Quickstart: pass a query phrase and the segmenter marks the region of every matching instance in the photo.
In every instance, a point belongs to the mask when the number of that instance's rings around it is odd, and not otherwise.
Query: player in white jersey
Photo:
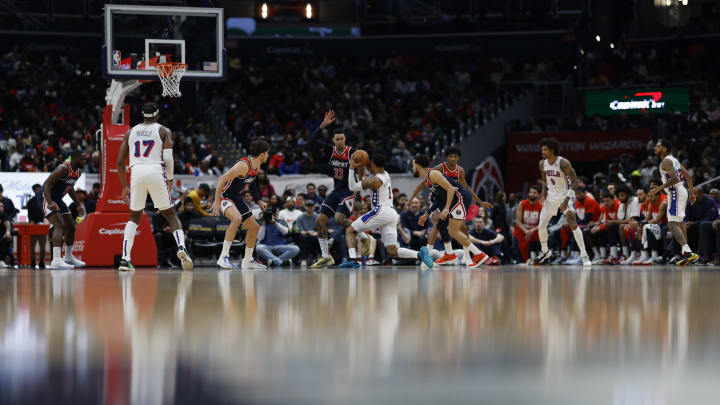
[[[392,188],[389,174],[384,169],[386,157],[380,154],[374,154],[369,170],[372,175],[365,178],[361,181],[357,181],[354,169],[358,166],[354,159],[350,158],[348,181],[350,190],[358,192],[365,190],[371,190],[372,209],[353,222],[346,230],[346,240],[351,259],[340,264],[339,268],[356,268],[360,266],[358,262],[354,247],[356,243],[356,235],[362,238],[368,238],[365,232],[379,230],[389,256],[398,258],[419,259],[429,267],[433,268],[433,260],[427,248],[423,246],[419,251],[398,247],[397,232],[398,215],[393,206],[392,195]]]
[[[543,199],[538,228],[538,234],[541,246],[541,252],[534,264],[544,264],[550,262],[552,258],[552,253],[547,246],[548,236],[547,228],[550,221],[558,212],[565,213],[569,227],[580,250],[583,266],[590,266],[591,262],[586,251],[582,231],[577,224],[577,216],[575,210],[575,189],[578,185],[577,176],[570,162],[566,159],[556,154],[559,149],[559,142],[554,139],[544,139],[540,141],[542,159],[539,163],[539,167],[543,181],[541,197]]]
[[[693,183],[692,178],[684,166],[674,157],[669,153],[672,146],[670,142],[666,140],[661,140],[656,143],[654,150],[655,154],[661,157],[662,160],[659,169],[663,181],[663,185],[654,188],[649,191],[649,196],[652,196],[665,189],[668,196],[667,207],[667,213],[668,227],[672,233],[676,241],[682,248],[682,254],[676,265],[681,266],[698,261],[698,255],[691,250],[687,242],[687,232],[683,220],[685,216],[685,209],[688,198],[693,205],[695,201],[695,194],[687,191],[693,189]],[[684,188],[683,181],[687,183],[689,189]]]
[[[144,122],[135,126],[125,134],[118,154],[117,169],[123,190],[122,195],[125,200],[130,194],[130,219],[124,229],[123,252],[119,267],[123,271],[134,270],[131,260],[131,253],[136,231],[149,193],[154,205],[168,222],[173,233],[178,248],[177,255],[185,271],[193,268],[193,264],[186,249],[183,231],[175,211],[170,193],[173,178],[174,166],[172,151],[173,144],[171,131],[158,123],[159,109],[155,103],[145,103],[142,108]],[[125,161],[130,155],[130,166],[131,174],[130,187],[127,186]]]

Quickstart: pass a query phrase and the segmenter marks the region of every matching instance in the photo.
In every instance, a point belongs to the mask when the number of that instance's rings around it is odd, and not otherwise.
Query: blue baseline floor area
[[[112,270],[0,270],[0,404],[56,403],[203,404],[370,403],[637,404],[714,403],[720,395],[716,377],[720,371],[720,293],[720,274],[715,267],[638,266],[498,266],[469,270],[454,266],[424,271],[415,266],[387,267],[374,266],[355,270],[288,268],[255,271],[144,269],[123,273]]]

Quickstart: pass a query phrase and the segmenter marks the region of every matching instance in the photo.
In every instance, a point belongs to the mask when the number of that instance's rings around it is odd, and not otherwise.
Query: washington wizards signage
[[[629,114],[681,112],[688,112],[689,102],[689,91],[687,87],[674,87],[663,89],[656,89],[644,91],[629,90],[607,91],[587,91],[585,95],[586,116],[600,115],[604,116],[624,113]]]

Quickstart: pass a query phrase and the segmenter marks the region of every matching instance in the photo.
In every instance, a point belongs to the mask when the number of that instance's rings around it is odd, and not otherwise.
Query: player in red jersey
[[[667,230],[667,218],[666,214],[667,208],[667,201],[662,201],[661,194],[658,193],[652,196],[648,195],[640,210],[643,216],[639,225],[639,229],[643,250],[640,259],[632,263],[635,265],[651,265],[657,261],[662,257],[664,251],[663,244]]]
[[[617,258],[617,248],[618,238],[617,225],[615,222],[617,219],[620,206],[620,201],[614,198],[607,189],[600,190],[600,197],[602,201],[600,219],[599,223],[593,226],[590,231],[596,240],[596,244],[599,248],[599,255],[595,257],[592,263],[597,264],[605,263],[609,259]],[[610,247],[610,253],[608,257],[608,247]]]
[[[466,172],[458,163],[462,154],[458,148],[452,147],[446,149],[445,153],[446,157],[446,161],[436,165],[433,169],[441,171],[445,177],[458,181],[464,188],[470,192],[472,199],[482,207],[489,208],[494,207],[491,203],[485,202],[479,198],[468,184],[466,180]],[[448,229],[448,220],[440,220],[437,216],[430,212],[433,227],[428,237],[427,247],[431,252],[438,234],[439,233],[444,244],[445,250],[444,255],[435,261],[436,264],[451,264],[458,258],[453,252],[451,238]],[[423,189],[426,183],[422,182],[416,186],[412,196],[407,201],[412,201]],[[468,235],[468,230],[463,222],[461,231]]]
[[[521,254],[523,258],[523,262],[527,261],[529,257],[534,261],[537,256],[539,249],[539,240],[537,231],[539,223],[540,213],[542,209],[542,203],[539,198],[541,190],[540,187],[534,185],[529,188],[528,198],[520,202],[516,212],[516,220],[513,235],[516,239]],[[532,247],[532,252],[529,251]]]
[[[641,258],[641,248],[638,230],[640,226],[638,222],[642,216],[642,205],[647,199],[646,189],[642,186],[636,191],[635,196],[630,197],[625,205],[625,222],[620,227],[620,235],[623,245],[623,254],[627,257],[624,261],[620,263],[625,265],[633,263]],[[630,189],[626,189],[627,193],[631,193]]]

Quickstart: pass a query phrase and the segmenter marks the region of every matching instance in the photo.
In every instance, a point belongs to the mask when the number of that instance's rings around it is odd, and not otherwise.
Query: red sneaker
[[[500,260],[497,256],[493,256],[489,263],[491,265],[500,265]]]
[[[446,264],[452,264],[457,259],[457,255],[453,253],[449,255],[446,251],[443,256],[440,258],[434,261],[434,263],[439,265]]]
[[[473,256],[472,257],[473,262],[472,263],[467,265],[468,268],[476,268],[490,260],[490,257],[483,252],[480,253]]]

